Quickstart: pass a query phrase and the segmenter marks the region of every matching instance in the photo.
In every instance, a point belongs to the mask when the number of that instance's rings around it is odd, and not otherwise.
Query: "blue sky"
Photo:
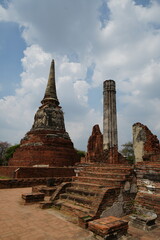
[[[20,81],[20,73],[22,72],[21,59],[22,57],[23,59],[23,51],[26,47],[26,45],[24,41],[21,36],[21,32],[19,28],[18,24],[14,23],[2,22],[0,22],[0,32],[4,34],[1,34],[0,43],[0,60],[1,84],[0,82],[1,86],[0,96],[1,98],[7,95],[13,94],[14,91],[17,85]]]
[[[51,59],[54,58],[56,62],[56,76],[58,96],[65,115],[66,128],[76,148],[85,149],[93,126],[98,123],[102,131],[103,107],[103,81],[107,79],[115,79],[117,87],[117,104],[119,147],[124,143],[132,139],[132,124],[139,121],[147,125],[160,138],[160,112],[159,108],[160,100],[160,50],[159,46],[160,38],[160,0],[150,0],[83,0],[79,1],[71,0],[34,0],[9,0],[0,0],[0,113],[0,140],[17,144],[25,134],[32,127],[34,115],[39,106],[44,94]]]

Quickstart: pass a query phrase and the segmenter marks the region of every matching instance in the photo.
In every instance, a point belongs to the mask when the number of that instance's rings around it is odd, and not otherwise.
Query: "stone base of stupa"
[[[77,161],[77,154],[73,146],[73,144],[68,135],[67,132],[56,131],[48,130],[40,130],[32,131],[31,129],[21,141],[20,146],[15,152],[12,159],[10,159],[9,164],[9,166],[44,166],[48,167],[53,166],[60,167],[69,166],[73,166]]]

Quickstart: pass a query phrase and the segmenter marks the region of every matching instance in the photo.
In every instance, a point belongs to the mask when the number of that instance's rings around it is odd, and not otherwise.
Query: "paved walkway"
[[[77,226],[57,216],[56,215],[55,211],[51,209],[43,210],[39,208],[38,204],[26,205],[22,205],[21,194],[31,192],[31,188],[18,188],[16,189],[0,189],[0,240],[90,240],[94,239],[92,233]]]
[[[67,221],[60,215],[55,210],[51,209],[43,210],[39,208],[39,204],[26,205],[22,202],[21,195],[23,193],[31,193],[31,188],[18,188],[16,189],[0,189],[0,240],[95,240],[92,233],[79,227],[78,226]],[[130,236],[122,238],[125,240],[160,240],[160,224],[159,227],[154,230],[149,232],[145,232],[141,230],[130,227],[128,232]]]

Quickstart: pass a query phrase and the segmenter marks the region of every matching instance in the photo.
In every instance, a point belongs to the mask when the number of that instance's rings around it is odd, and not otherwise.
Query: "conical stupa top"
[[[54,60],[52,60],[50,68],[50,71],[47,85],[44,97],[42,101],[42,105],[43,104],[47,102],[53,102],[57,104],[55,105],[59,105],[59,102],[57,96],[56,90],[55,77],[55,73]]]

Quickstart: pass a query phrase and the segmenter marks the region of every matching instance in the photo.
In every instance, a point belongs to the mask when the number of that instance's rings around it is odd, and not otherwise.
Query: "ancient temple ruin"
[[[48,81],[44,97],[41,102],[42,104],[39,108],[35,115],[33,125],[31,129],[20,142],[20,148],[18,148],[14,154],[12,159],[10,159],[9,164],[11,166],[33,166],[37,165],[50,166],[69,166],[74,165],[77,160],[77,156],[72,142],[68,134],[65,129],[64,116],[61,106],[59,105],[59,101],[57,97],[55,78],[55,73],[54,60],[52,60],[50,70]]]
[[[160,221],[160,146],[158,138],[143,124],[137,123],[133,125],[133,144],[136,162],[135,165],[129,165],[118,151],[117,125],[116,106],[116,86],[114,80],[106,80],[104,83],[104,98],[103,135],[98,125],[94,126],[88,141],[86,161],[80,164],[74,165],[76,161],[76,154],[73,145],[65,128],[63,113],[58,100],[56,91],[54,67],[54,61],[52,61],[48,82],[45,94],[40,106],[36,114],[32,128],[21,141],[21,145],[10,161],[10,166],[29,166],[45,164],[49,166],[66,166],[75,165],[71,168],[62,167],[45,168],[54,171],[52,181],[54,181],[54,186],[37,186],[32,188],[32,193],[22,195],[23,200],[30,202],[41,201],[40,208],[46,208],[54,206],[60,210],[72,221],[78,223],[81,227],[86,228],[107,239],[113,239],[127,233],[128,223],[124,220],[124,216],[132,214],[133,220],[130,221],[134,226],[149,230],[154,227],[156,218]],[[58,171],[58,179],[55,177]],[[48,199],[49,194],[51,196],[49,201]]]

